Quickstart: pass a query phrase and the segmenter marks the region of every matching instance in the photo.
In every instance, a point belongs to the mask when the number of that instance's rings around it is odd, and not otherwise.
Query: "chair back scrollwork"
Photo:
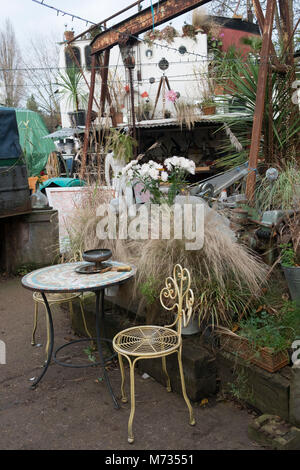
[[[175,319],[171,325],[165,325],[168,327],[172,327],[176,325],[178,333],[181,334],[182,323],[185,328],[187,326],[191,318],[194,301],[194,295],[192,289],[190,288],[191,282],[190,272],[179,264],[175,264],[173,271],[173,277],[170,276],[166,278],[165,286],[160,293],[160,301],[162,306],[169,311],[174,311]]]

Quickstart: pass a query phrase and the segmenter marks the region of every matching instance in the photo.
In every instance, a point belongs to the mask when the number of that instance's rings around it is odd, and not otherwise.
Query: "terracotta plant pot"
[[[123,122],[123,113],[121,112],[116,112],[115,115],[116,124],[122,124]]]
[[[273,373],[285,366],[289,364],[289,358],[288,351],[286,350],[275,352],[270,348],[264,347],[258,347],[258,349],[254,351],[248,340],[237,335],[236,336],[222,335],[220,338],[220,345],[221,349],[236,355],[254,364],[271,373]]]
[[[204,106],[206,105],[202,106],[202,110],[204,115],[212,115],[216,113],[216,105]]]

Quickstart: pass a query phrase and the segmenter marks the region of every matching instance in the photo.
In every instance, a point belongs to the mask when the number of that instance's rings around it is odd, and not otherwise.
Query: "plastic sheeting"
[[[56,150],[54,142],[49,138],[42,138],[45,136],[49,134],[49,133],[41,117],[38,113],[24,109],[15,109],[19,133],[20,144],[23,150],[28,172],[28,176],[38,176],[43,169],[44,171],[50,153]]]

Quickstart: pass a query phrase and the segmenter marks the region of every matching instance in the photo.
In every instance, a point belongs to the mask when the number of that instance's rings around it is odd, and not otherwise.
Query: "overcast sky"
[[[66,24],[69,30],[73,27],[76,34],[81,32],[90,27],[85,22],[74,19],[74,21],[68,16],[57,15],[55,11],[30,0],[0,0],[1,6],[1,14],[0,25],[3,26],[3,21],[7,18],[11,19],[20,47],[25,38],[25,42],[36,33],[56,33],[58,41],[63,39],[63,34]],[[127,6],[135,2],[132,0],[44,0],[44,3],[81,17],[96,23],[108,17]],[[137,12],[136,6],[124,14],[128,16]],[[174,25],[183,23],[185,18],[181,18],[173,22]],[[150,0],[144,0],[143,5],[143,9],[150,5]],[[109,22],[108,26],[115,23]],[[156,0],[152,1],[156,4]],[[115,18],[114,22],[118,22]]]

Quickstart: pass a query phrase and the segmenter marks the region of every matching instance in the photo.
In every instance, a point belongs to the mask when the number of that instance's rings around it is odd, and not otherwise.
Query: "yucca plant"
[[[259,158],[267,164],[283,166],[290,158],[296,158],[300,143],[300,115],[298,107],[292,102],[291,97],[290,77],[288,72],[284,77],[275,71],[270,75],[266,90],[261,143],[259,151]],[[237,151],[230,141],[224,142],[219,149],[221,156],[218,166],[232,167],[247,161],[251,142],[251,132],[256,101],[259,66],[257,62],[248,60],[247,62],[240,60],[238,64],[238,71],[233,71],[227,89],[239,104],[234,104],[230,107],[232,112],[240,110],[240,103],[243,104],[245,115],[241,116],[232,115],[219,130],[224,130],[227,125],[243,147],[243,151]]]
[[[83,88],[83,75],[81,71],[77,67],[73,66],[66,69],[64,73],[58,72],[59,81],[55,84],[60,88],[59,92],[62,97],[67,97],[67,104],[72,106],[74,111],[78,112],[80,106],[85,106],[87,102],[87,95]]]

